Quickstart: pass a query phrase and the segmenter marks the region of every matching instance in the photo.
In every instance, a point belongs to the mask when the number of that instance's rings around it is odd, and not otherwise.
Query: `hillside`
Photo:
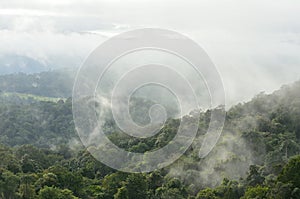
[[[5,104],[12,104],[10,103],[17,104],[30,104],[39,101],[57,102],[60,100],[65,100],[65,98],[46,97],[37,95],[21,93],[9,92],[0,92],[0,103]]]
[[[27,73],[29,74],[36,73],[44,71],[49,70],[48,66],[36,60],[26,56],[24,56],[13,54],[7,54],[5,55],[1,54],[0,57],[0,73],[1,75],[17,73],[21,72],[22,73]]]
[[[117,172],[98,162],[78,144],[78,138],[73,124],[70,98],[65,101],[41,101],[37,100],[32,103],[0,103],[0,136],[2,159],[0,166],[0,185],[5,188],[0,190],[0,196],[7,198],[16,198],[20,196],[30,198],[41,197],[45,194],[56,194],[63,198],[136,198],[242,198],[300,198],[300,191],[300,158],[299,154],[300,150],[300,81],[284,87],[270,95],[261,93],[248,102],[234,106],[226,112],[227,116],[223,133],[217,145],[209,155],[203,159],[197,158],[203,134],[207,128],[210,116],[210,110],[201,113],[198,135],[190,149],[178,160],[170,166],[164,169],[146,174],[132,174]],[[114,123],[106,123],[107,136],[120,147],[133,152],[141,152],[158,149],[167,144],[175,135],[179,123],[179,119],[169,119],[162,130],[155,136],[145,139],[138,139],[126,135],[116,128]],[[139,100],[133,108],[137,110],[141,109],[144,105]]]
[[[10,92],[28,94],[36,95],[46,97],[62,98],[66,98],[71,97],[72,93],[72,89],[75,76],[75,71],[47,71],[49,72],[33,73],[34,74],[17,73],[5,75],[0,75],[0,91],[5,92]]]

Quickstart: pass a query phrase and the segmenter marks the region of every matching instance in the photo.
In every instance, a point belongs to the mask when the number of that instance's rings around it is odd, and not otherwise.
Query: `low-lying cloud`
[[[230,105],[247,100],[256,94],[262,91],[270,92],[278,88],[283,84],[292,82],[300,78],[300,38],[300,4],[294,0],[264,1],[238,1],[234,0],[224,1],[190,1],[186,2],[178,1],[151,1],[147,0],[111,1],[106,0],[74,1],[65,0],[61,1],[37,1],[31,0],[24,3],[17,0],[0,2],[0,55],[5,56],[14,54],[29,57],[42,63],[49,68],[74,67],[79,67],[92,50],[108,38],[116,33],[141,27],[155,27],[173,29],[189,36],[200,44],[207,52],[217,66],[222,77],[227,95],[227,104]]]

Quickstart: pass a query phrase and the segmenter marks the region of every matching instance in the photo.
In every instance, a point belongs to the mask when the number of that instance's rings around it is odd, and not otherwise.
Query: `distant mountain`
[[[18,73],[22,72],[23,73],[28,73],[28,74],[32,73],[36,73],[44,71],[49,70],[49,68],[46,64],[26,56],[16,55],[13,54],[9,55],[4,55],[0,56],[0,75],[7,74]]]
[[[64,70],[65,71],[52,71],[37,73],[29,74],[21,73],[17,73],[4,75],[0,75],[0,92],[20,93],[29,94],[47,97],[64,98],[71,97],[72,93],[72,89],[75,76],[75,71],[70,71]]]

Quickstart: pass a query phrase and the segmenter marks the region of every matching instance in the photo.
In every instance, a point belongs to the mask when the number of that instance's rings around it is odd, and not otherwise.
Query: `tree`
[[[251,165],[249,169],[250,170],[246,179],[248,185],[251,186],[255,186],[259,184],[262,184],[264,180],[264,178],[261,174],[259,168],[260,170],[259,166],[255,165]]]
[[[214,190],[210,188],[206,188],[206,189],[199,191],[196,197],[196,199],[217,199],[217,197]]]
[[[148,190],[146,179],[144,175],[142,174],[132,174],[128,176],[125,183],[125,186],[127,190],[128,194],[128,198],[142,199],[146,199],[147,197],[147,188]]]
[[[289,183],[293,184],[294,187],[300,187],[300,156],[297,156],[290,159],[287,165],[285,165],[283,169],[278,178],[278,180],[284,183]]]
[[[66,189],[65,188],[69,189],[75,193],[76,195],[80,195],[82,191],[83,187],[83,178],[81,174],[77,172],[72,172],[68,171],[65,167],[59,166],[51,166],[47,171],[48,173],[52,173],[51,176],[50,180],[54,180],[53,182],[55,182],[55,175],[57,176],[58,187],[62,189]],[[48,176],[46,175],[46,177],[50,177]]]
[[[241,198],[244,199],[253,199],[251,198],[259,199],[263,199],[267,198],[267,196],[269,189],[268,187],[258,186],[254,187],[249,187],[246,191],[243,197]]]
[[[176,198],[181,199],[187,198],[188,194],[185,187],[178,178],[171,178],[171,179],[167,179],[167,180],[163,186],[156,189],[156,191],[155,196],[162,199],[169,199]]]
[[[240,198],[243,194],[243,190],[242,189],[237,181],[232,181],[226,178],[224,178],[222,184],[215,189],[215,192],[216,196],[221,198],[228,199],[236,199]]]
[[[16,198],[16,192],[19,185],[19,181],[20,181],[19,177],[15,175],[11,172],[6,170],[4,170],[0,168],[0,194],[1,198],[9,199],[13,199]]]
[[[129,199],[128,195],[128,191],[126,187],[122,187],[120,188],[119,188],[117,192],[114,196],[115,199]]]
[[[69,189],[64,189],[62,190],[58,188],[45,186],[44,188],[40,190],[39,195],[39,199],[76,199],[78,198],[73,195],[72,191],[68,190]]]
[[[42,199],[61,199],[62,196],[60,190],[57,188],[45,186],[44,188],[39,191],[39,198]]]
[[[19,192],[22,199],[29,199],[36,198],[36,195],[34,187],[32,184],[35,181],[36,177],[34,174],[27,175],[25,174],[21,176],[21,184],[19,188]]]
[[[128,174],[120,172],[117,172],[106,176],[105,177],[102,182],[102,186],[105,193],[111,198],[113,198],[116,193],[117,193],[118,189],[122,187],[124,184],[128,175]]]
[[[53,173],[49,172],[49,173],[44,174],[41,180],[42,185],[41,183],[42,188],[44,186],[50,186],[48,187],[54,186],[58,186],[59,184],[58,177]]]
[[[21,184],[19,188],[19,192],[22,199],[32,199],[36,198],[36,195],[35,190],[33,185],[23,184]]]

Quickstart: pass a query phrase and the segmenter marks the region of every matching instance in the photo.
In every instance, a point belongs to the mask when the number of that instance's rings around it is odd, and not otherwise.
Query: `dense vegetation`
[[[136,199],[155,198],[167,199],[178,198],[194,198],[199,199],[214,198],[300,198],[300,91],[300,81],[293,85],[284,87],[270,95],[260,94],[247,103],[237,105],[228,110],[223,134],[214,150],[203,160],[198,159],[198,155],[201,138],[208,125],[210,116],[210,110],[201,113],[198,136],[187,152],[177,161],[169,167],[146,174],[134,174],[119,172],[109,168],[96,160],[79,144],[72,119],[71,104],[71,99],[47,102],[36,99],[26,103],[1,101],[0,106],[0,198],[47,198],[51,199],[74,198],[132,198]],[[169,119],[162,130],[155,136],[145,139],[137,139],[120,133],[113,123],[106,124],[107,134],[111,140],[119,146],[129,151],[142,152],[159,148],[165,145],[174,137],[180,121],[176,119]],[[134,109],[143,109],[140,105]]]
[[[0,92],[13,92],[29,94],[37,95],[47,97],[51,97],[66,98],[72,96],[72,88],[75,75],[75,72],[71,71],[52,71],[50,72],[44,72],[32,74],[18,73],[0,76]]]
[[[1,131],[0,139],[1,143],[11,146],[15,146],[25,144],[33,144],[40,147],[49,147],[54,146],[68,142],[75,135],[71,109],[71,99],[65,101],[61,100],[56,103],[52,102],[36,101],[29,104],[28,103],[22,104],[10,103],[0,104],[0,133]]]

